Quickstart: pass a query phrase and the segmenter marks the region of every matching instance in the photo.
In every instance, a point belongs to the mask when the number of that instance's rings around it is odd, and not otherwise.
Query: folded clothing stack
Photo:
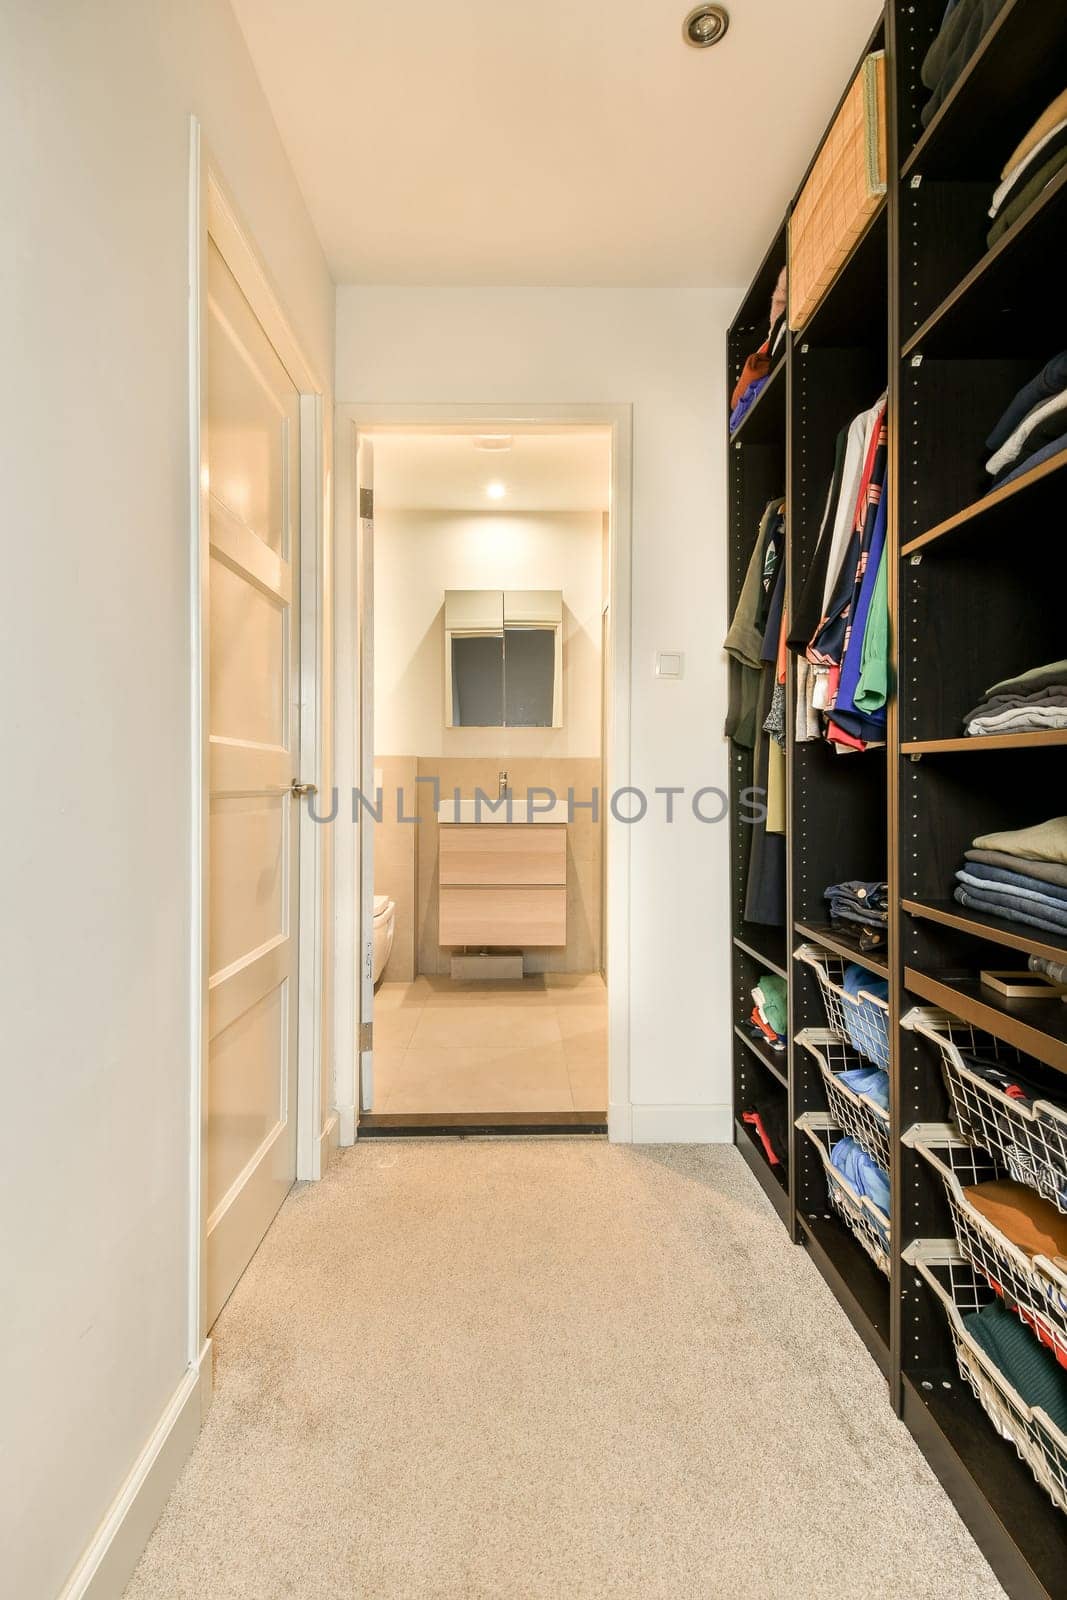
[[[769,334],[759,348],[746,359],[731,398],[732,409],[729,425],[731,435],[736,431],[768,382],[773,363],[783,349],[786,330],[786,298],[787,269],[783,267],[772,297]]]
[[[839,1081],[845,1084],[856,1094],[871,1101],[882,1110],[889,1111],[889,1076],[887,1072],[875,1067],[863,1067],[849,1070],[836,1075]]]
[[[824,899],[828,900],[831,922],[836,925],[845,924],[853,928],[869,928],[884,933],[888,920],[888,884],[883,882],[871,882],[851,880],[829,886],[824,892]],[[872,946],[882,941],[874,940]]]
[[[1002,172],[1002,182],[995,192],[988,212],[994,223],[986,238],[990,248],[1029,208],[1067,163],[1067,90],[1063,90],[1046,108],[1008,159]]]
[[[888,1030],[886,1009],[876,1004],[876,999],[888,1002],[889,983],[855,962],[845,966],[841,985],[845,992],[855,1003],[842,1008],[850,1043],[861,1054],[884,1066],[888,1064]]]
[[[1067,945],[1067,817],[1058,817],[1026,829],[979,835],[965,854],[965,864],[956,874],[955,899],[964,906],[1055,934]]]
[[[966,735],[977,736],[1030,732],[1048,729],[1067,729],[1067,659],[1029,670],[1018,676],[1000,681],[987,689],[983,700],[964,718]]]
[[[890,1188],[888,1176],[882,1167],[876,1163],[858,1142],[846,1136],[833,1146],[830,1157],[831,1164],[851,1186],[854,1190],[870,1199],[888,1222],[890,1198]]]
[[[921,65],[921,81],[932,93],[921,113],[922,126],[928,126],[959,79],[1004,5],[1005,0],[949,0],[941,26]]]
[[[1061,1432],[1067,1432],[1067,1374],[1045,1348],[1033,1338],[1027,1328],[995,1299],[977,1312],[970,1313],[962,1319],[966,1330],[1028,1407],[1043,1410]]]
[[[986,441],[986,447],[992,452],[985,469],[995,480],[994,487],[1001,487],[1067,449],[1067,351],[1052,358],[1013,398]]]
[[[1001,1179],[966,1187],[963,1191],[965,1198],[994,1228],[1030,1259],[1040,1256],[1049,1260],[1063,1272],[1067,1272],[1067,1219],[1047,1200],[1027,1185],[1011,1179]],[[1057,1347],[1048,1334],[1022,1305],[1013,1307],[1044,1343],[1048,1343],[1060,1365],[1067,1367],[1067,1352]],[[990,1277],[989,1281],[999,1294],[1004,1294],[1001,1286]]]
[[[762,1037],[776,1050],[781,1051],[785,1049],[787,1041],[788,1011],[787,988],[784,980],[772,974],[761,974],[756,985],[751,991],[754,1004],[750,1019],[754,1033]]]

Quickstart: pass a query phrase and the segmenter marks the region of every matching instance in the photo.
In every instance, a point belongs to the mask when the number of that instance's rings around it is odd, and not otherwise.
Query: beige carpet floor
[[[883,1381],[803,1251],[791,1247],[742,1160],[731,1148],[622,1148],[591,1141],[366,1142],[340,1156],[321,1185],[295,1190],[216,1326],[216,1396],[206,1427],[127,1591],[125,1600],[405,1600],[426,1597],[676,1600],[1000,1600],[1001,1591],[903,1427],[889,1413]]]

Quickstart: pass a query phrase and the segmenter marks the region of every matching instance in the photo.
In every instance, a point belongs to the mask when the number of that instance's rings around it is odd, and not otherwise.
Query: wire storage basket
[[[829,1111],[845,1133],[861,1144],[868,1154],[888,1172],[890,1164],[890,1124],[888,1111],[841,1080],[840,1074],[847,1071],[870,1070],[870,1064],[836,1033],[827,1030],[805,1029],[796,1035],[796,1043],[804,1047],[817,1063],[823,1083]]]
[[[918,1152],[939,1175],[945,1187],[960,1253],[1067,1367],[1067,1274],[1050,1258],[1039,1255],[1031,1257],[1005,1236],[967,1197],[963,1188],[1004,1177],[1004,1168],[986,1152],[957,1138],[948,1126],[917,1125],[904,1135],[904,1143]]]
[[[851,963],[817,945],[805,944],[797,949],[795,957],[813,969],[820,985],[829,1027],[858,1052],[883,1070],[889,1069],[889,1003],[880,996],[861,991],[854,997],[844,989],[844,971]]]
[[[1043,1410],[1029,1407],[1002,1372],[969,1333],[963,1319],[991,1301],[994,1293],[982,1276],[946,1242],[919,1240],[905,1250],[903,1259],[914,1266],[943,1305],[948,1319],[959,1369],[1000,1436],[1008,1440],[1059,1509],[1067,1512],[1067,1437]]]
[[[888,1276],[890,1272],[890,1233],[888,1219],[868,1197],[861,1194],[831,1163],[831,1151],[846,1134],[832,1116],[817,1112],[807,1112],[797,1119],[796,1125],[816,1147],[824,1166],[830,1203],[880,1270]]]
[[[923,1034],[936,1044],[942,1056],[942,1067],[956,1122],[964,1137],[981,1146],[1003,1164],[1011,1177],[1032,1187],[1067,1216],[1067,1108],[1041,1099],[1029,1100],[1013,1098],[985,1079],[975,1066],[994,1066],[1004,1072],[1033,1070],[1025,1054],[939,1009],[916,1007],[902,1018],[902,1027]]]

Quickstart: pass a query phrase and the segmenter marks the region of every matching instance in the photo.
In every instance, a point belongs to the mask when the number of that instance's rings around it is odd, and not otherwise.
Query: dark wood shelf
[[[762,937],[758,941],[752,924],[747,926],[745,937],[735,936],[733,940],[734,946],[784,980],[788,983],[789,973],[786,964],[786,938],[784,929],[760,928],[758,932]]]
[[[769,373],[767,383],[737,428],[729,437],[731,446],[751,444],[767,445],[780,440],[784,446],[785,433],[786,359],[782,353]]]
[[[791,1228],[791,1208],[787,1180],[780,1167],[774,1169],[768,1162],[758,1141],[751,1135],[747,1126],[739,1118],[735,1118],[735,1144],[786,1228]]]
[[[1008,0],[942,105],[901,166],[901,179],[906,181],[916,172],[928,178],[993,179],[991,193],[1006,159],[1052,97],[1063,88],[1063,63],[1067,45],[1067,11],[1060,0]]]
[[[918,351],[928,358],[960,356],[987,360],[1001,355],[1017,357],[1032,354],[1043,362],[1055,341],[1044,319],[1033,318],[1033,303],[1047,298],[1051,304],[1063,278],[1062,242],[1067,224],[1067,167],[1050,182],[1034,202],[923,323],[902,348],[905,360]]]
[[[933,921],[968,934],[1015,950],[1060,962],[1067,962],[1067,938],[1062,942],[1051,940],[1039,929],[963,906],[954,900],[923,900],[903,899],[901,908],[910,915]]]
[[[889,1340],[889,1280],[878,1270],[846,1226],[833,1215],[808,1215],[798,1209],[797,1218],[811,1257],[887,1380],[891,1371]]]
[[[787,221],[783,220],[753,277],[731,325],[731,332],[756,331],[768,325],[771,302],[778,277],[786,263],[787,247]]]
[[[1012,1045],[1060,1071],[1067,1072],[1067,1005],[1058,999],[1034,1001],[1011,1000],[983,987],[976,977],[961,977],[953,973],[928,973],[906,966],[904,973],[904,985],[911,993]]]
[[[822,945],[849,962],[856,962],[882,978],[889,979],[889,969],[885,956],[860,948],[858,935],[854,937],[828,924],[798,921],[795,925],[795,931],[806,939]]]
[[[1063,1513],[1056,1508],[1009,1443],[1002,1439],[955,1369],[929,1375],[930,1389],[924,1388],[922,1377],[903,1376],[903,1419],[981,1549],[1012,1600],[1055,1600],[1063,1595],[1067,1531]]]
[[[901,555],[908,557],[961,532],[989,532],[997,536],[1014,536],[1023,518],[1029,526],[1038,526],[1046,511],[1061,510],[1064,485],[1061,475],[1067,467],[1067,449],[1024,474],[1012,482],[997,489],[902,545]]]
[[[778,1082],[783,1088],[788,1089],[788,1054],[785,1050],[779,1054],[774,1052],[769,1045],[756,1039],[740,1024],[735,1024],[734,1033],[746,1048],[758,1059],[761,1064]]]
[[[979,736],[963,736],[937,740],[903,741],[900,748],[904,756],[992,752],[1013,750],[1053,748],[1067,745],[1067,730],[1047,729],[1025,733]]]
[[[824,348],[845,348],[877,346],[880,351],[885,349],[888,257],[888,218],[886,201],[884,197],[805,325],[793,334],[796,343]],[[877,397],[876,393],[869,398],[871,405]]]

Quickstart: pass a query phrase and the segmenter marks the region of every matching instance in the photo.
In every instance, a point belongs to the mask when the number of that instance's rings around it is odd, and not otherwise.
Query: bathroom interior
[[[364,1085],[363,1117],[404,1117],[600,1126],[607,1116],[608,1069],[602,773],[610,634],[611,434],[606,428],[555,425],[504,432],[441,427],[374,432],[373,674],[374,782],[382,797],[373,835],[374,938],[373,1073]]]

